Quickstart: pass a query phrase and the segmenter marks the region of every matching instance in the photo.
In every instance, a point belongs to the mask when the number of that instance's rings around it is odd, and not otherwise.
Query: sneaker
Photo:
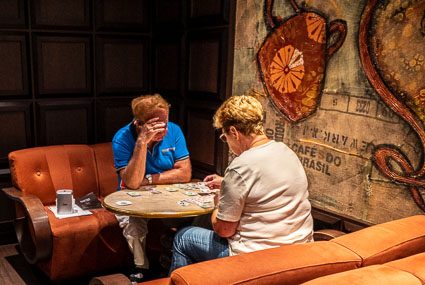
[[[145,281],[147,281],[147,276],[148,270],[146,269],[139,268],[135,267],[128,277],[132,283],[132,284],[136,284],[141,283]]]
[[[129,278],[132,284],[136,284],[141,283],[144,281],[144,277],[143,273],[139,272],[140,273],[133,273],[129,275]]]

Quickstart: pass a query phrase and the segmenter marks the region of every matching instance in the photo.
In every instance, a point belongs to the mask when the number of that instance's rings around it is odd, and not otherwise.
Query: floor
[[[33,266],[26,262],[23,256],[19,251],[19,246],[16,244],[10,244],[6,245],[0,245],[0,284],[3,285],[80,285],[89,284],[89,283],[93,276],[88,276],[72,280],[52,282],[35,266]],[[160,264],[154,265],[151,264],[152,272],[152,279],[163,277],[164,273],[160,268]],[[125,273],[127,272],[111,271],[109,272],[105,272],[95,276],[100,276],[118,273]]]

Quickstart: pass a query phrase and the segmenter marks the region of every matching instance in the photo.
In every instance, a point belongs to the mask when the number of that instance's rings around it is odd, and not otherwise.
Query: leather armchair
[[[132,264],[132,257],[114,214],[102,209],[91,210],[92,215],[58,219],[47,207],[55,205],[56,191],[60,189],[72,189],[75,199],[92,192],[100,199],[115,190],[117,186],[117,178],[113,162],[113,156],[110,142],[93,145],[63,145],[32,148],[15,151],[9,154],[9,160],[13,187],[2,189],[7,196],[14,201],[16,213],[14,224],[19,246],[26,260],[40,268],[51,280],[59,280],[72,278]]]

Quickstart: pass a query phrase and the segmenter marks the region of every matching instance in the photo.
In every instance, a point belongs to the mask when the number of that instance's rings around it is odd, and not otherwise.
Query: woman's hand
[[[216,174],[212,174],[205,177],[203,181],[206,182],[206,186],[207,186],[211,189],[220,189],[223,178],[223,177],[220,176]]]

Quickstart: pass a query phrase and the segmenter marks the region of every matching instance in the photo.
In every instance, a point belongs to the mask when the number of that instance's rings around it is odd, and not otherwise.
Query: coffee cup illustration
[[[320,100],[325,74],[327,60],[339,49],[345,40],[346,32],[346,23],[342,20],[335,20],[328,24],[324,17],[315,12],[307,12],[299,9],[294,0],[290,1],[297,14],[285,20],[272,17],[273,0],[266,0],[266,23],[271,30],[261,46],[257,54],[257,62],[262,82],[266,90],[276,107],[284,114],[286,118],[293,122],[303,119],[314,113]],[[335,40],[328,47],[328,39],[336,33]]]

